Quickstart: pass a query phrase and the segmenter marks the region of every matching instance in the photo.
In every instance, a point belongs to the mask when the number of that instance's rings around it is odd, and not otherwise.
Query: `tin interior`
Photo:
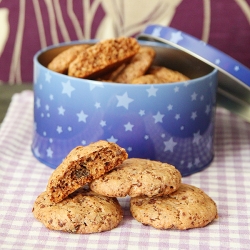
[[[149,46],[153,47],[156,52],[156,56],[154,60],[153,65],[164,66],[169,68],[173,70],[177,70],[192,79],[198,78],[208,74],[213,71],[213,68],[207,64],[202,62],[194,57],[184,52],[177,49],[172,48],[168,46],[164,45],[163,46],[158,43],[154,42],[146,42],[140,41],[141,46]],[[69,45],[54,47],[43,52],[38,56],[38,62],[42,65],[46,67],[53,58],[60,53],[75,44],[71,44],[73,45]],[[92,45],[94,43],[86,43]]]

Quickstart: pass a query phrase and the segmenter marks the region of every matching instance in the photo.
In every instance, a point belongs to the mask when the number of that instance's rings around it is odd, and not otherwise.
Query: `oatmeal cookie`
[[[99,77],[104,74],[107,74],[114,69],[118,67],[129,60],[138,52],[140,47],[136,39],[131,37],[118,37],[120,38],[109,39],[101,41],[92,46],[80,53],[74,61],[70,63],[68,73],[69,76],[72,76],[82,78],[94,79]]]
[[[140,76],[144,75],[151,65],[153,60],[155,56],[155,52],[153,48],[149,47],[141,47],[139,51],[131,60],[121,72],[115,77],[113,81],[115,82],[122,83],[131,83],[132,80]]]
[[[152,196],[160,196],[168,194],[173,192],[179,188],[181,181],[181,175],[179,171],[173,166],[165,163],[143,159],[131,158],[126,160],[120,165],[108,173],[95,180],[90,183],[90,188],[97,193],[107,196],[112,197],[123,197],[128,195],[134,197],[144,195],[151,197]]]
[[[45,192],[41,193],[34,202],[33,210],[32,210],[34,217],[45,225],[48,229],[64,231],[79,234],[87,234],[100,232],[110,230],[118,226],[123,217],[123,213],[121,207],[116,198],[105,197],[94,193],[94,192],[80,188],[80,189],[71,194],[65,199],[58,203],[51,202],[49,195]]]
[[[186,184],[182,183],[178,190],[168,195],[160,197],[139,197],[131,198],[130,203],[130,208],[132,216],[138,221],[145,225],[149,225],[155,228],[160,229],[178,229],[183,230],[187,229],[194,228],[204,227],[218,217],[217,212],[217,207],[215,202],[205,193],[200,189],[196,187]]]
[[[84,44],[80,44],[82,45],[75,45],[67,49],[60,53],[55,57],[53,59],[48,65],[48,68],[53,71],[60,73],[67,73],[69,65],[78,55],[80,52],[88,48],[91,45]]]
[[[165,80],[163,81],[166,83],[174,82],[178,82],[190,80],[190,78],[189,78],[183,74],[178,71],[175,71],[165,67],[159,66],[153,66],[148,70],[147,74],[151,74],[161,78]]]

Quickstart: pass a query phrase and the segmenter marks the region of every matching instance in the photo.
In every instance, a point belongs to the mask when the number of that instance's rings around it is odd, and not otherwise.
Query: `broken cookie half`
[[[97,178],[101,176],[123,162],[128,156],[126,150],[118,146],[117,144],[101,140],[84,147],[85,146],[79,146],[73,149],[67,156],[59,166],[55,169],[50,178],[47,186],[46,191],[49,196],[51,201],[56,202],[56,203],[61,201],[79,188],[83,186]]]

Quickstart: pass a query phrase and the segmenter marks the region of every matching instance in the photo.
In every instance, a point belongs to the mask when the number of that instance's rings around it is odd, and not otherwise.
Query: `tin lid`
[[[250,122],[250,70],[245,66],[236,60],[215,48],[204,42],[186,33],[167,26],[153,25],[148,25],[145,29],[138,37],[138,40],[143,40],[156,41],[164,43],[181,50],[191,55],[217,69],[218,71],[218,94],[217,103],[222,106],[238,114],[245,119]]]

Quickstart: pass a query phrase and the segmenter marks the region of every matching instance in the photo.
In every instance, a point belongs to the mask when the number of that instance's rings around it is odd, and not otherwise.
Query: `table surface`
[[[129,197],[119,199],[124,212],[124,218],[121,224],[116,228],[107,232],[85,235],[72,234],[49,230],[34,218],[32,212],[33,203],[38,195],[44,191],[49,177],[53,170],[38,161],[33,156],[31,152],[33,121],[33,92],[28,90],[14,95],[12,99],[6,115],[0,127],[0,243],[1,249],[144,249],[249,249],[250,241],[250,153],[250,124],[239,117],[222,108],[217,108],[215,123],[215,140],[214,144],[215,158],[209,167],[198,173],[182,178],[182,182],[191,184],[201,188],[217,202],[219,218],[204,228],[181,231],[175,230],[158,230],[151,227],[142,225],[133,219],[129,210]]]

